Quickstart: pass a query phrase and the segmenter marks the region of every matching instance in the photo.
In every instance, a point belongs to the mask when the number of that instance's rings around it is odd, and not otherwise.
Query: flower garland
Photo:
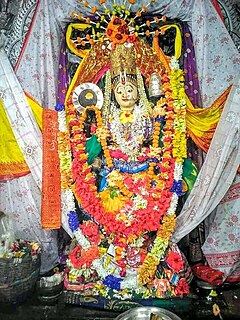
[[[128,184],[127,179],[133,180],[137,176],[132,177],[128,175],[124,181],[129,190],[133,193],[140,194],[145,185],[145,194],[141,197],[146,200],[146,207],[134,210],[134,219],[125,224],[125,219],[121,219],[124,215],[124,208],[116,212],[105,211],[103,203],[103,199],[95,186],[95,179],[91,172],[91,167],[86,164],[86,155],[85,146],[86,138],[83,129],[86,113],[89,108],[95,111],[97,122],[97,127],[101,128],[102,124],[100,117],[100,111],[95,107],[86,107],[79,120],[79,124],[76,129],[75,124],[72,133],[72,147],[74,159],[73,162],[73,169],[75,184],[75,194],[83,209],[86,210],[95,221],[103,226],[107,235],[121,233],[127,237],[133,235],[139,235],[143,232],[154,231],[158,229],[159,223],[164,215],[170,203],[172,192],[166,190],[158,189],[158,185],[154,189],[150,184],[150,178],[147,174],[143,180],[139,179],[137,183]],[[156,176],[156,181],[158,179],[166,185],[166,181],[172,181],[174,162],[170,163],[170,155],[168,148],[164,148],[163,157],[166,156],[166,162],[169,163],[169,175],[167,171]],[[105,154],[109,153],[106,142],[102,136],[100,140]],[[126,199],[126,206],[125,211],[129,211],[129,206],[134,205],[134,201],[130,199]],[[119,194],[124,193],[120,188]],[[169,114],[173,114],[172,110]],[[116,186],[119,188],[119,184]],[[170,184],[168,188],[172,186]]]
[[[173,140],[173,155],[176,159],[177,162],[174,171],[174,179],[175,183],[172,189],[176,193],[173,193],[171,203],[168,209],[167,214],[163,219],[156,236],[151,252],[149,252],[138,273],[139,275],[139,282],[143,285],[147,283],[153,279],[157,266],[169,243],[169,240],[174,230],[175,224],[175,213],[178,201],[178,196],[179,194],[176,185],[180,182],[181,185],[182,173],[182,164],[187,155],[186,146],[186,126],[185,122],[186,104],[184,96],[184,84],[183,74],[179,67],[178,62],[175,57],[172,57],[170,65],[172,71],[171,74],[170,81],[172,92],[173,103],[171,104],[176,112],[174,119],[174,126],[175,132]],[[153,141],[153,146],[156,146],[156,140]],[[181,193],[182,188],[180,188]]]
[[[137,275],[118,280],[116,277],[111,278],[112,268],[104,267],[101,258],[94,258],[90,266],[95,269],[100,277],[104,279],[103,283],[111,288],[117,282],[120,288],[137,288],[139,284],[147,284],[154,276],[159,259],[163,256],[175,225],[175,212],[179,195],[181,191],[182,162],[186,154],[185,139],[185,104],[183,92],[182,73],[176,61],[172,57],[172,72],[169,80],[166,76],[163,82],[166,100],[165,123],[163,130],[162,147],[158,147],[159,135],[162,115],[158,114],[154,126],[153,144],[150,149],[152,154],[161,158],[159,162],[151,162],[147,173],[142,181],[138,179],[139,184],[137,188],[140,192],[144,184],[152,187],[151,182],[155,183],[155,188],[148,187],[147,207],[135,210],[139,215],[138,221],[134,225],[135,215],[128,228],[125,222],[116,218],[122,215],[105,211],[102,203],[102,199],[95,186],[95,180],[90,167],[86,162],[87,158],[85,147],[86,138],[83,131],[86,109],[78,120],[73,105],[68,105],[68,112],[69,122],[72,133],[71,143],[73,158],[73,179],[75,183],[75,193],[83,208],[91,215],[94,220],[102,225],[108,234],[122,234],[116,247],[121,248],[121,242],[127,241],[131,244],[131,237],[136,234],[140,235],[150,231],[157,231],[157,235],[154,241],[151,251],[147,254]],[[93,243],[84,235],[79,225],[77,214],[74,210],[74,202],[71,187],[67,188],[69,203],[69,224],[80,246],[85,250],[90,249]],[[95,112],[97,120],[98,129],[97,133],[98,139],[102,146],[107,165],[112,170],[113,164],[106,140],[109,134],[108,130],[103,127],[100,112],[97,108],[91,107]],[[71,166],[69,150],[61,150],[60,155],[61,166],[61,171],[64,177]],[[118,186],[122,191],[124,184],[131,193],[136,191],[135,180],[126,175]],[[158,176],[154,174],[154,165],[159,166],[160,172]],[[59,127],[64,126],[62,119],[59,116]],[[159,192],[164,200],[159,203],[159,197]],[[135,203],[125,201],[128,206]],[[163,211],[159,214],[159,205]],[[150,225],[145,223],[154,220]],[[173,153],[177,163],[172,157]],[[67,182],[66,187],[71,186]],[[68,130],[65,125],[64,131]],[[160,225],[158,221],[163,221]],[[70,161],[63,160],[68,158]]]

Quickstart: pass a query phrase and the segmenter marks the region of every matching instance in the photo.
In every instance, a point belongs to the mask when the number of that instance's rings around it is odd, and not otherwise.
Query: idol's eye
[[[129,84],[126,88],[126,90],[128,93],[132,93],[133,91],[133,87],[130,85]]]
[[[116,88],[116,93],[118,94],[122,94],[123,92],[123,88],[124,87],[120,86]]]

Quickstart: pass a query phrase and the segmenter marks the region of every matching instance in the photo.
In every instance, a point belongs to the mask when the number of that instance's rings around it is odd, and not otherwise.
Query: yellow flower
[[[103,191],[99,193],[99,194],[101,198],[102,205],[103,205],[106,212],[115,212],[121,210],[125,203],[125,197],[120,194],[119,195],[116,191],[116,196],[112,197],[111,198],[112,191],[108,189],[107,189]]]
[[[121,182],[123,178],[122,176],[117,170],[113,170],[108,176],[107,178],[109,186],[111,187],[118,186],[119,182],[120,180]]]
[[[160,147],[154,147],[150,146],[150,150],[148,154],[148,156],[153,158],[157,157],[161,154],[162,148]]]
[[[96,132],[97,136],[99,140],[103,140],[107,138],[108,136],[109,138],[110,133],[109,135],[109,130],[107,128],[101,127],[97,129]]]

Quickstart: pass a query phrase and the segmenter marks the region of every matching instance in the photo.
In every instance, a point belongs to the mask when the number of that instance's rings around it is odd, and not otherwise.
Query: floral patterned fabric
[[[208,152],[193,189],[188,197],[180,214],[177,218],[177,222],[175,232],[172,239],[177,242],[191,231],[197,226],[214,210],[225,194],[232,183],[236,174],[239,165],[240,153],[240,119],[239,110],[240,88],[240,79],[233,87],[229,95]]]
[[[37,2],[37,0],[24,0],[21,5],[21,7],[16,17],[15,17],[10,30],[8,34],[8,37],[6,42],[4,48],[13,67],[16,64],[19,57],[20,53],[22,47],[26,36],[31,24],[32,18],[33,18]]]
[[[57,95],[56,91],[58,78],[57,80],[60,46],[61,34],[63,25],[62,21],[69,18],[73,8],[70,4],[74,1],[41,0],[38,5],[31,32],[29,35],[28,40],[22,53],[21,58],[16,69],[16,73],[21,84],[24,90],[34,97],[43,107],[53,109],[56,104]]]
[[[224,274],[225,279],[228,278],[232,281],[240,281],[240,267],[239,263],[240,251],[240,208],[239,204],[240,200],[240,175],[238,174],[235,178],[233,183],[224,197],[221,201],[217,208],[214,219],[211,225],[210,231],[202,248],[204,254],[210,267],[222,271]]]
[[[6,55],[3,51],[0,51],[0,90],[4,107],[15,137],[24,156],[26,162],[39,188],[41,188],[41,184],[42,176],[41,172],[42,164],[42,149],[41,145],[42,141],[41,133],[35,120],[33,114],[25,96],[8,59]]]
[[[55,232],[46,232],[41,229],[40,220],[41,193],[42,163],[42,153],[41,134],[21,87],[13,71],[9,61],[5,53],[0,50],[0,88],[1,96],[6,113],[16,139],[31,172],[30,174],[20,178],[5,181],[0,183],[0,210],[13,219],[13,224],[16,237],[22,238],[26,240],[35,240],[41,242],[43,250],[42,257],[42,272],[48,271],[58,262],[58,254],[56,236]]]
[[[0,210],[6,213],[13,221],[12,225],[16,238],[19,238],[31,241],[34,240],[40,242],[42,247],[41,260],[42,260],[41,267],[41,273],[45,273],[58,263],[58,249],[56,240],[57,236],[56,231],[45,231],[41,229],[40,218],[40,206],[41,192],[35,182],[32,175],[30,173],[29,175],[0,183]]]

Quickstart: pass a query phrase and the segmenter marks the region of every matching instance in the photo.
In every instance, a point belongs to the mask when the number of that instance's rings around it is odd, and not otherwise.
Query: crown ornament
[[[137,79],[136,78],[136,54],[134,46],[131,45],[119,44],[112,50],[112,53],[110,57],[110,70],[113,88],[115,87],[118,82],[120,82],[123,84],[128,81],[134,83],[136,83]]]

